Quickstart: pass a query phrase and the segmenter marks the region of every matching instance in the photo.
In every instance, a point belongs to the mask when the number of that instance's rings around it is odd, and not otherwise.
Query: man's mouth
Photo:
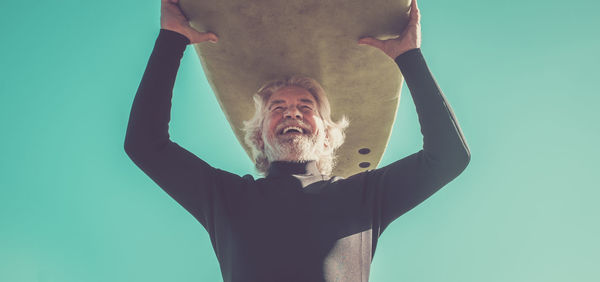
[[[307,130],[297,126],[287,126],[280,130],[279,133],[280,135],[291,134],[306,134],[307,132]]]

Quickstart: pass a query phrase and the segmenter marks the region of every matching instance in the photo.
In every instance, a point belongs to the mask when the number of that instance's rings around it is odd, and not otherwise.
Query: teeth
[[[282,133],[285,134],[292,130],[296,130],[297,131],[300,133],[304,132],[303,131],[302,129],[298,127],[290,126],[291,127],[286,127],[283,131]]]

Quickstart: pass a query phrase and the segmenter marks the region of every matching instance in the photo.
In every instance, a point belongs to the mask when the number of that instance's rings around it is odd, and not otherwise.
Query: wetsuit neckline
[[[316,161],[312,160],[312,161],[299,162],[287,161],[275,161],[271,163],[268,172],[267,177],[273,177],[294,175],[315,176],[321,176],[316,164]]]

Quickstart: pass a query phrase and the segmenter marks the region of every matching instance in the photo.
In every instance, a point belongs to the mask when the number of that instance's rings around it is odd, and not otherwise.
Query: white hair
[[[282,79],[274,80],[267,82],[255,93],[253,97],[255,104],[255,112],[252,118],[244,122],[245,140],[246,144],[251,147],[256,169],[260,173],[264,175],[267,173],[270,163],[264,148],[259,147],[263,140],[263,134],[262,129],[266,114],[266,105],[271,95],[282,88],[291,86],[302,87],[312,94],[317,103],[317,111],[323,122],[325,133],[325,141],[326,147],[318,153],[318,158],[315,163],[321,174],[329,176],[335,165],[336,158],[335,151],[343,144],[345,137],[344,131],[350,123],[344,115],[338,122],[334,122],[331,118],[331,109],[324,90],[317,81],[311,78],[297,75]]]

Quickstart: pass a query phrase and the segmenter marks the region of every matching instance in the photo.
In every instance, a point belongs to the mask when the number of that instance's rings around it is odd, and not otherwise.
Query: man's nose
[[[302,119],[302,113],[295,107],[288,107],[286,111],[284,113],[284,118],[291,118]]]

